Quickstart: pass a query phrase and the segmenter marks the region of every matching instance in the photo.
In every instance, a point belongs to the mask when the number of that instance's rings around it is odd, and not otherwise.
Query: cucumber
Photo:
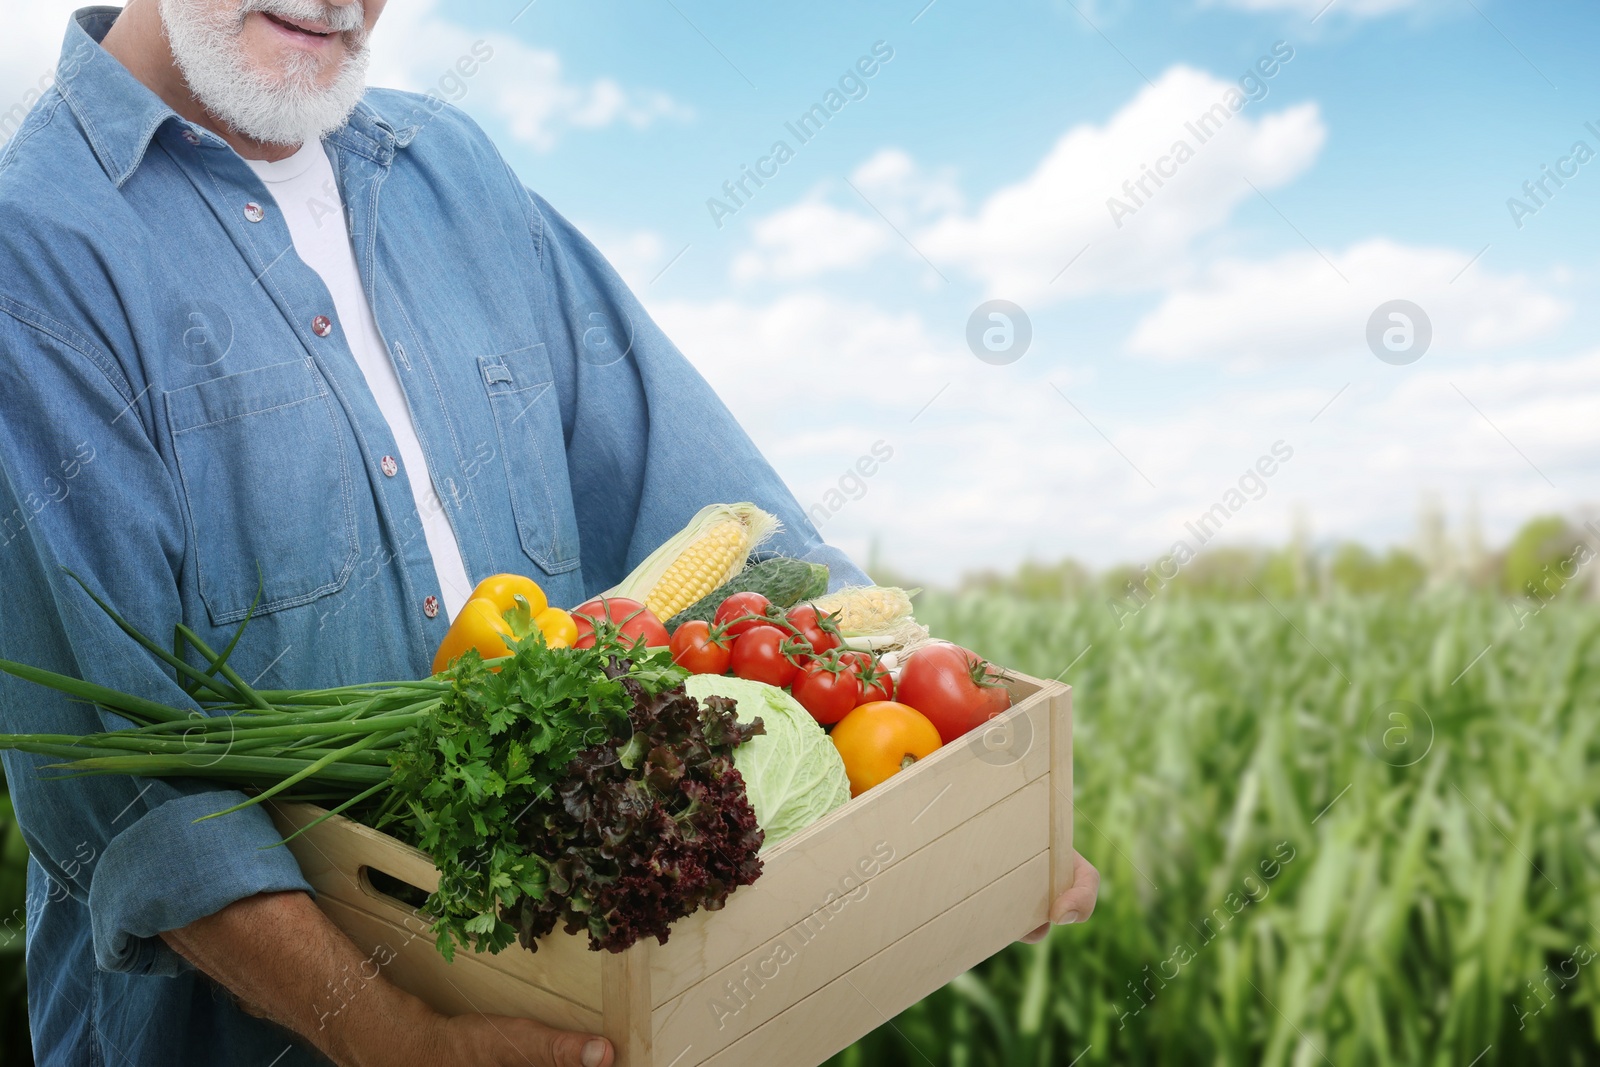
[[[733,578],[667,621],[666,626],[671,633],[685,622],[698,619],[711,623],[721,603],[733,594],[747,591],[760,593],[775,605],[786,609],[805,600],[820,596],[826,592],[829,574],[827,566],[784,557],[775,557],[748,566]]]

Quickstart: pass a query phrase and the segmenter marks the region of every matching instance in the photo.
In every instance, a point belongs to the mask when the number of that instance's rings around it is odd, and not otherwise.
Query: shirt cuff
[[[188,964],[157,935],[219,912],[231,903],[260,893],[299,890],[315,895],[267,814],[258,806],[196,824],[195,820],[248,799],[237,791],[210,791],[175,798],[151,810],[110,841],[91,876],[89,906],[96,963],[101,970],[168,977],[188,970]]]

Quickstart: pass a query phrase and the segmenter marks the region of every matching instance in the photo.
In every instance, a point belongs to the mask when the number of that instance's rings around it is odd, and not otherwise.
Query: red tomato
[[[855,670],[835,658],[823,658],[813,658],[799,670],[792,683],[792,695],[820,724],[829,725],[836,723],[861,703],[861,686]]]
[[[709,624],[702,620],[692,620],[682,624],[672,636],[670,645],[674,661],[695,674],[721,675],[727,673],[731,660],[731,647],[723,635],[713,633]]]
[[[579,635],[573,646],[580,649],[593,647],[596,642],[596,622],[603,620],[599,629],[618,632],[622,641],[629,644],[643,636],[646,647],[666,647],[670,645],[670,638],[660,620],[639,601],[617,597],[598,597],[574,609],[572,613]]]
[[[830,616],[818,612],[814,605],[804,604],[790,609],[786,617],[789,624],[795,628],[798,637],[805,639],[814,654],[819,655],[839,646],[840,640],[837,629]],[[798,659],[802,666],[811,661],[811,655],[802,654]]]
[[[910,656],[902,669],[897,688],[897,700],[922,712],[937,728],[943,742],[948,743],[1010,707],[1010,694],[1000,683],[1000,674],[972,651],[952,644],[938,643],[923,646]]]
[[[895,700],[895,681],[875,654],[862,651],[846,651],[841,658],[851,666],[858,678],[861,689],[860,703],[891,701]]]
[[[756,625],[737,638],[733,645],[731,661],[732,672],[738,677],[761,682],[780,688],[787,686],[794,678],[797,668],[790,656],[789,634],[773,625]]]
[[[754,627],[765,624],[771,603],[764,595],[754,592],[741,592],[729,596],[718,608],[714,617],[715,625],[726,628],[727,634],[733,638],[738,638]]]

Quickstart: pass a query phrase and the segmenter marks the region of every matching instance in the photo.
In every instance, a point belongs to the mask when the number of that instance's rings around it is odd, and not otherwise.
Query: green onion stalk
[[[323,689],[256,689],[227,664],[261,595],[220,654],[184,623],[175,624],[172,650],[162,647],[125,620],[74,572],[66,571],[124,632],[176,672],[181,686],[203,710],[177,708],[87,681],[11,660],[0,659],[0,670],[93,704],[136,724],[132,729],[83,735],[0,734],[0,747],[62,759],[45,767],[64,774],[105,774],[212,779],[256,791],[245,803],[202,817],[212,819],[273,798],[312,801],[333,805],[317,822],[373,800],[391,784],[393,758],[418,725],[433,716],[455,683],[450,670],[427,679],[364,683]],[[203,669],[184,659],[185,642],[207,660]],[[472,661],[492,664],[506,658],[483,660],[472,652]]]

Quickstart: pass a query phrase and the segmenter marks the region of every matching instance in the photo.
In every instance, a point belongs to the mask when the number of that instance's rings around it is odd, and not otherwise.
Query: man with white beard
[[[69,23],[56,79],[0,155],[0,586],[0,654],[177,707],[194,706],[188,691],[117,629],[65,572],[69,568],[143,633],[164,634],[181,620],[217,649],[251,618],[229,665],[253,685],[300,689],[426,676],[440,638],[476,581],[500,571],[532,575],[555,604],[572,605],[613,584],[706,503],[754,500],[784,521],[772,551],[829,564],[834,586],[867,578],[827,544],[730,414],[588,241],[517,177],[466,115],[430,97],[364,87],[368,38],[384,0],[135,0],[125,8],[83,8]],[[245,798],[201,781],[41,774],[44,758],[5,753],[5,770],[29,853],[27,925],[31,1023],[39,1065],[505,1065],[607,1067],[615,1054],[604,1040],[510,1017],[441,1015],[399,989],[321,913],[299,868],[261,808],[198,821]],[[0,674],[0,732],[78,734],[126,727],[123,719]],[[1055,905],[1057,922],[1088,918],[1098,876],[1084,863],[1078,885]]]

